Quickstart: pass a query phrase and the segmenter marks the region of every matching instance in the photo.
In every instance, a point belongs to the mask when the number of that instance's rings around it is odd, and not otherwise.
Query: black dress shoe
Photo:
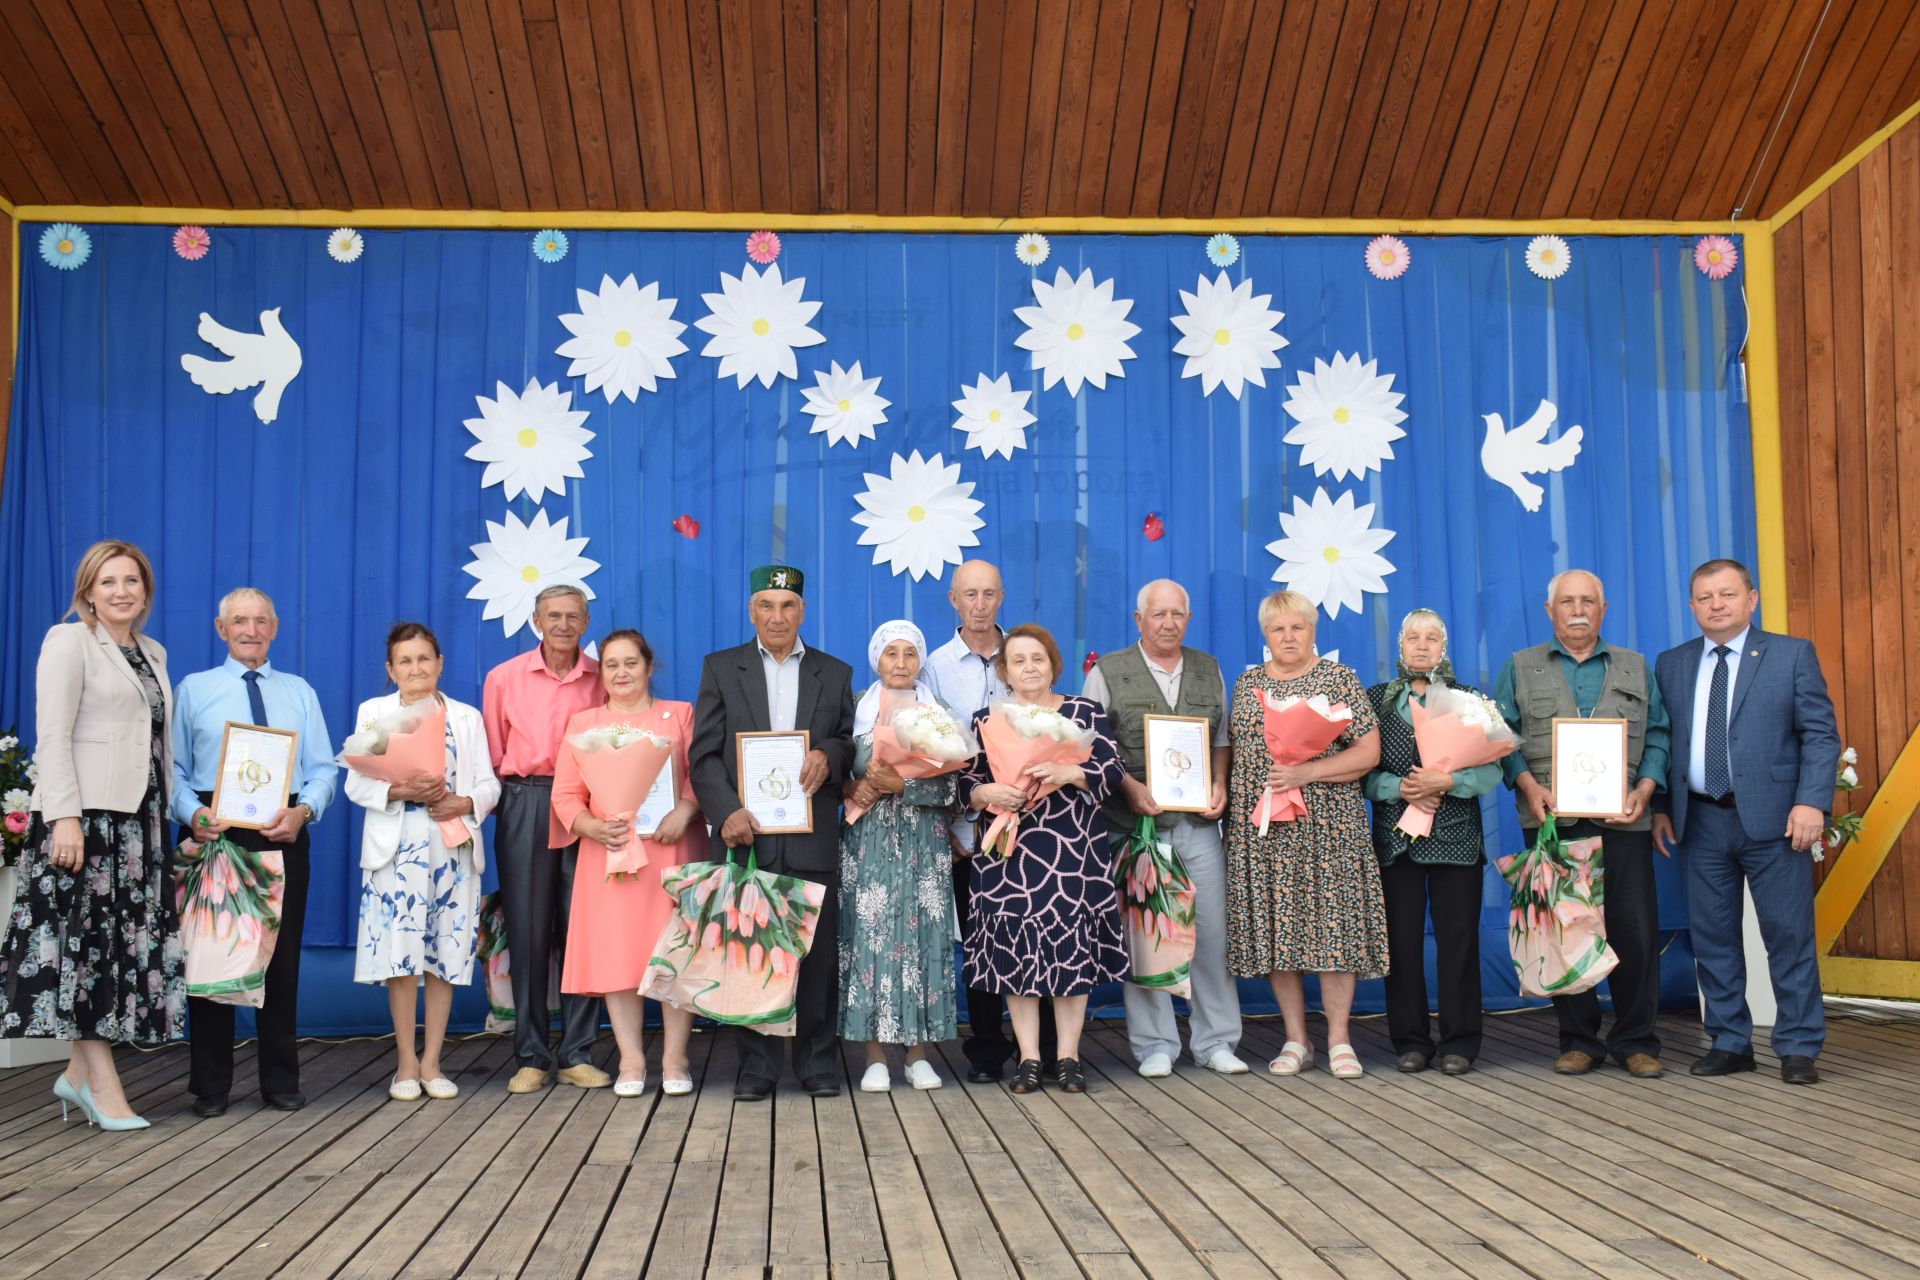
[[[308,1102],[303,1092],[295,1091],[276,1093],[263,1093],[262,1097],[267,1106],[278,1110],[292,1112],[303,1108]]]
[[[1472,1059],[1460,1054],[1448,1054],[1441,1057],[1439,1064],[1440,1071],[1446,1076],[1460,1076],[1469,1073],[1472,1068]]]
[[[1780,1074],[1783,1081],[1790,1084],[1811,1085],[1819,1082],[1820,1076],[1814,1057],[1803,1055],[1784,1055],[1781,1059]]]
[[[969,1067],[964,1078],[971,1083],[991,1083],[998,1082],[1001,1078],[1001,1069],[997,1067],[993,1068],[976,1066]]]
[[[196,1116],[203,1118],[213,1118],[226,1114],[229,1100],[224,1096],[215,1097],[211,1096],[196,1096],[191,1109]]]
[[[737,1081],[734,1096],[735,1100],[749,1102],[764,1101],[772,1095],[775,1085],[774,1081],[765,1077],[750,1075],[742,1075]]]
[[[801,1082],[803,1090],[810,1096],[817,1098],[825,1098],[841,1096],[841,1088],[838,1080],[829,1074],[809,1077]]]
[[[1424,1071],[1428,1068],[1430,1060],[1428,1053],[1416,1050],[1402,1053],[1396,1063],[1397,1070],[1404,1073],[1416,1073]]]
[[[1756,1060],[1751,1052],[1739,1053],[1713,1048],[1690,1065],[1689,1074],[1693,1076],[1721,1076],[1756,1070]]]

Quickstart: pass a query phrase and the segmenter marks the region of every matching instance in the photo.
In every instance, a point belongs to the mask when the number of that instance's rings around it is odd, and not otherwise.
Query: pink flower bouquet
[[[884,690],[881,694],[881,703],[873,735],[872,758],[893,768],[905,780],[922,780],[963,769],[979,749],[972,736],[938,703],[920,702],[905,691]],[[844,813],[846,823],[850,825],[866,814],[866,807],[847,803]]]
[[[982,723],[981,736],[993,782],[1027,790],[1030,804],[1058,789],[1051,784],[1037,785],[1026,770],[1043,763],[1084,764],[1090,759],[1094,734],[1057,710],[1002,701]],[[1018,837],[1018,816],[1015,812],[988,806],[994,817],[982,840],[982,849],[998,849],[1003,856],[1011,856]]]
[[[446,716],[444,706],[436,699],[393,712],[366,725],[343,742],[340,762],[365,777],[392,785],[425,776],[444,780],[446,769]],[[464,819],[456,817],[438,821],[442,841],[448,849],[457,849],[473,839]]]
[[[275,948],[284,891],[283,854],[242,849],[223,834],[189,852],[183,846],[174,873],[187,994],[220,1003],[260,1008],[264,1002],[265,973]]]
[[[1278,698],[1269,692],[1261,692],[1264,739],[1274,764],[1298,765],[1319,757],[1351,725],[1352,713],[1346,704],[1330,704],[1324,695]],[[1278,790],[1263,785],[1261,797],[1250,818],[1264,837],[1272,822],[1293,821],[1308,814],[1301,788]]]
[[[1423,767],[1451,772],[1495,762],[1515,750],[1521,740],[1508,726],[1497,707],[1489,699],[1434,680],[1429,686],[1425,704],[1409,699],[1409,711]],[[1431,835],[1435,815],[1407,805],[1396,824],[1399,830],[1415,838]]]
[[[1121,849],[1113,875],[1127,928],[1131,982],[1144,988],[1163,991],[1185,998],[1191,996],[1190,971],[1195,949],[1195,889],[1173,846],[1160,840],[1152,816],[1143,816]]]
[[[1496,867],[1511,886],[1509,942],[1521,994],[1546,997],[1575,994],[1595,987],[1618,964],[1618,956],[1605,942],[1603,872],[1600,836],[1563,843],[1558,837],[1555,818],[1550,813],[1543,824],[1531,849],[1496,861]]]
[[[631,824],[661,772],[673,755],[673,740],[619,722],[568,737],[567,745],[587,790],[589,812],[598,819],[622,819]],[[646,839],[632,838],[620,849],[606,852],[606,876],[633,875],[650,862]]]

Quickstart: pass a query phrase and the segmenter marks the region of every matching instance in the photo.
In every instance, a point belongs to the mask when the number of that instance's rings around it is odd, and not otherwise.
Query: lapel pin
[[[1750,656],[1755,657],[1759,657],[1759,651],[1757,648],[1750,651]]]

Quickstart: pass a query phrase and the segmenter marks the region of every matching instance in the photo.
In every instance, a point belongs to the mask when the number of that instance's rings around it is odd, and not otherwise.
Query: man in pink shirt
[[[579,649],[589,614],[583,590],[575,585],[554,585],[539,592],[533,608],[533,628],[542,640],[538,648],[493,667],[484,682],[483,711],[492,764],[502,784],[493,854],[498,872],[505,920],[515,1012],[514,1045],[519,1067],[507,1086],[512,1093],[531,1093],[549,1084],[556,1056],[549,1042],[549,976],[552,959],[564,955],[576,851],[573,839],[550,824],[550,792],[557,754],[563,748],[564,728],[574,713],[602,704],[597,662]],[[601,1014],[601,1001],[587,996],[561,995],[562,1032],[557,1056],[559,1078],[581,1088],[606,1087],[612,1078],[589,1061]]]

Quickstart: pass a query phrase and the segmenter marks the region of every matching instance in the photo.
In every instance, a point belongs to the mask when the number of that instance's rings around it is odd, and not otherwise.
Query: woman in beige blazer
[[[74,1042],[69,1064],[52,1088],[64,1112],[71,1103],[104,1129],[145,1128],[124,1095],[111,1052],[115,1042],[156,1043],[179,1038],[184,1024],[185,994],[165,819],[169,758],[171,699],[163,647],[139,631],[151,612],[153,574],[145,555],[129,543],[105,540],[89,548],[77,566],[70,621],[52,627],[42,645],[36,676],[37,777],[28,836],[19,870],[19,890],[0,960],[0,1036],[63,1038]]]

